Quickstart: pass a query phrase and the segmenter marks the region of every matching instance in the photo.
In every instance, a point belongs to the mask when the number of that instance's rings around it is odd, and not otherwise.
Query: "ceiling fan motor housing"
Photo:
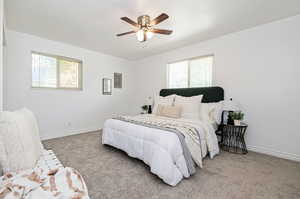
[[[146,28],[150,26],[150,16],[148,15],[143,15],[139,17],[138,16],[137,22],[138,20],[138,24],[142,27],[141,28],[147,27]]]

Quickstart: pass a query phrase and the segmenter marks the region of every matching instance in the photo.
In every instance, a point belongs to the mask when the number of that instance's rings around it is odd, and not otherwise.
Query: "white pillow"
[[[200,119],[200,104],[202,100],[203,96],[203,95],[194,96],[190,97],[185,97],[176,95],[175,100],[175,106],[181,106],[182,108],[182,115],[181,113],[182,118],[191,119]]]
[[[223,101],[220,102],[216,103],[201,103],[200,108],[200,119],[206,121],[213,123],[221,124],[221,119],[223,107]]]
[[[42,146],[39,138],[37,126],[35,119],[33,115],[29,110],[24,109],[19,111],[11,112],[5,111],[0,114],[0,162],[3,168],[4,173],[9,172],[14,172],[22,170],[34,168],[36,163],[40,157],[42,150]]]
[[[172,106],[173,104],[175,95],[171,95],[164,97],[160,96],[156,96],[154,99],[154,103],[153,114],[157,114],[158,109],[158,105],[163,105]]]
[[[157,115],[160,116],[168,117],[173,118],[180,118],[181,116],[182,108],[179,106],[174,106],[162,105],[158,105],[158,108]]]

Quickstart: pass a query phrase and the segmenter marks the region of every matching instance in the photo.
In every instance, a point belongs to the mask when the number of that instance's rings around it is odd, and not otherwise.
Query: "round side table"
[[[222,126],[223,138],[221,145],[222,149],[225,151],[231,152],[234,153],[244,154],[248,153],[246,145],[244,138],[245,133],[248,126],[248,125],[244,123],[240,123],[242,124],[238,126],[236,125],[224,125]]]

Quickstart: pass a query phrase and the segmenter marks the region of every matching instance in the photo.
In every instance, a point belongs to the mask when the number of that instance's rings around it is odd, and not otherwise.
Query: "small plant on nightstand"
[[[146,114],[148,111],[148,107],[149,109],[148,105],[144,105],[140,108],[142,108],[142,114]]]
[[[240,111],[236,112],[232,112],[231,111],[230,116],[234,121],[234,125],[238,125],[237,126],[241,125],[241,121],[242,121],[244,117],[244,113],[243,113]]]

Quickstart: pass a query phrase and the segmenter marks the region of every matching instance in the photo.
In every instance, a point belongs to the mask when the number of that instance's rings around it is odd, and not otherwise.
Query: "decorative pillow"
[[[158,111],[157,115],[166,117],[175,118],[180,118],[181,116],[182,108],[179,106],[174,106],[162,105],[158,105]]]
[[[163,110],[163,109],[165,105],[158,104],[157,107],[157,109],[155,115],[160,116],[162,114]]]
[[[34,141],[35,147],[35,151],[37,156],[42,156],[43,146],[40,140],[40,137],[38,125],[35,115],[29,109],[23,108],[22,110],[16,111],[22,115],[25,122],[24,123],[25,126],[23,127],[25,128],[26,125],[27,129],[27,133],[31,134]]]
[[[42,153],[42,146],[38,134],[37,125],[33,115],[29,110],[24,109],[19,111],[11,112],[5,111],[0,114],[0,163],[3,168],[4,173],[9,172],[13,172],[28,169],[32,169],[35,165],[39,158]]]
[[[216,103],[201,103],[200,114],[200,119],[206,121],[210,121],[208,122],[220,124],[221,122],[221,118],[223,106],[223,101]]]
[[[175,106],[181,106],[182,108],[182,118],[191,119],[200,119],[200,104],[202,100],[203,96],[203,95],[194,96],[190,97],[185,97],[176,95],[175,100]]]
[[[169,106],[173,105],[175,95],[171,95],[164,97],[160,96],[156,96],[154,99],[154,103],[153,114],[157,114],[158,106],[159,105],[169,105]]]

